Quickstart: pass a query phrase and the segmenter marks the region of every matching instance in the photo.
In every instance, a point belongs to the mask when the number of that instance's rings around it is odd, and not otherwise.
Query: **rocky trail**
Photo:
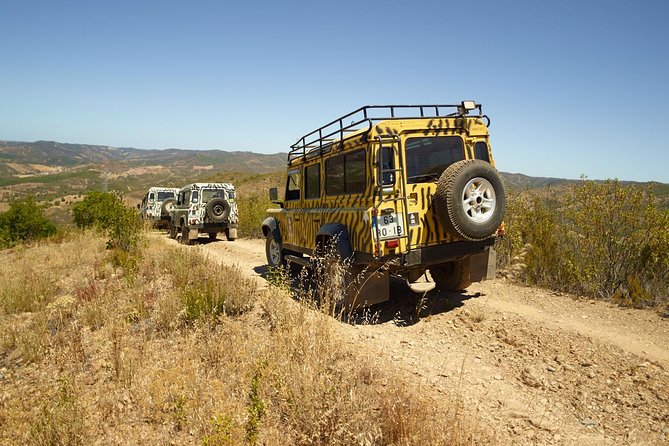
[[[433,398],[461,403],[464,408],[477,414],[480,427],[493,433],[496,444],[578,445],[669,444],[669,320],[651,311],[620,308],[605,302],[579,299],[540,289],[523,287],[499,279],[471,285],[467,293],[440,293],[432,289],[418,294],[398,280],[391,283],[391,300],[338,325],[343,341],[361,349],[367,349],[382,365],[402,370],[411,382]],[[202,240],[195,248],[226,264],[237,265],[244,271],[262,281],[266,266],[264,240],[242,239],[232,242]]]

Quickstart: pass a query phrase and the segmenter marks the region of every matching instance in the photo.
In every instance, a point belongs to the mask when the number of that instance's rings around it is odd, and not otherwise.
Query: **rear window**
[[[174,198],[175,196],[174,192],[164,191],[159,191],[158,194],[158,201],[163,201],[169,198]]]
[[[432,181],[438,178],[447,167],[456,162],[465,159],[463,139],[458,136],[444,136],[440,137],[430,137],[408,138],[405,147],[406,156],[407,182],[412,183]]]
[[[225,195],[225,190],[221,189],[202,189],[202,202],[205,203],[209,201],[214,198],[226,198]]]

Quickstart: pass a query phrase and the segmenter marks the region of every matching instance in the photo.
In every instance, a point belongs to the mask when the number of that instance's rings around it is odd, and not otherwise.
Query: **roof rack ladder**
[[[404,161],[401,148],[399,135],[378,135],[376,138],[379,143],[377,154],[377,162],[381,162],[382,153],[381,148],[390,146],[393,150],[393,156],[399,161],[399,165],[391,169],[384,169],[382,166],[378,171],[382,179],[377,179],[378,193],[378,199],[374,207],[374,218],[378,218],[375,226],[376,236],[376,248],[375,256],[379,256],[381,249],[380,231],[378,221],[380,206],[384,203],[402,201],[402,214],[405,233],[397,238],[407,238],[407,250],[411,251],[411,235],[408,218],[408,202],[406,190],[407,187],[404,172]],[[382,180],[385,173],[396,173],[395,184],[399,183],[399,195],[385,197]]]

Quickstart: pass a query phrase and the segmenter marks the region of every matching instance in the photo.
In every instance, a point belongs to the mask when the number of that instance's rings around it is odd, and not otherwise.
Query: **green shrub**
[[[0,247],[8,247],[24,241],[28,241],[47,237],[56,233],[56,228],[43,214],[44,206],[40,205],[33,200],[31,196],[30,197],[12,202],[9,210],[0,214]]]
[[[261,226],[263,221],[267,216],[267,209],[275,206],[266,196],[256,195],[251,196],[239,199],[238,203],[239,217],[239,228],[238,226],[239,235],[245,237],[262,237],[262,231]]]
[[[193,321],[211,316],[227,315],[231,316],[241,314],[253,308],[258,296],[258,287],[255,281],[244,276],[238,268],[219,264],[206,258],[199,254],[183,250],[174,250],[166,253],[161,262],[160,268],[169,276],[183,306],[185,317],[188,321]]]
[[[658,208],[656,199],[651,190],[635,186],[626,186],[615,180],[601,182],[586,181],[561,191],[546,191],[548,196],[528,198],[524,194],[510,197],[506,218],[507,237],[498,244],[501,270],[512,270],[515,263],[523,264],[521,270],[516,269],[516,277],[525,282],[563,291],[599,298],[613,298],[621,304],[635,306],[652,305],[669,301],[669,212]]]
[[[81,228],[95,227],[105,232],[110,238],[107,244],[109,249],[118,249],[128,252],[137,247],[141,226],[141,220],[136,210],[125,206],[120,195],[104,192],[91,192],[84,199],[73,206],[73,215],[76,225]]]

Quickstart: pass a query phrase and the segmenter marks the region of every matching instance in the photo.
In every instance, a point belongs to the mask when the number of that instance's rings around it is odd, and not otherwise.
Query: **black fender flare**
[[[273,217],[268,217],[262,222],[262,226],[261,224],[263,234],[266,238],[270,232],[277,243],[281,244],[282,241],[277,219]]]
[[[320,227],[316,235],[316,245],[318,248],[324,238],[336,239],[336,248],[338,253],[342,259],[347,259],[352,257],[353,251],[348,230],[342,223],[326,223]]]

